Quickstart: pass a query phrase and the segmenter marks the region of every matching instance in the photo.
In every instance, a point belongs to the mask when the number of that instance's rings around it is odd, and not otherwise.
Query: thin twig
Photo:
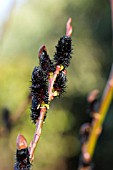
[[[108,109],[112,98],[113,98],[113,63],[112,65],[111,72],[105,89],[103,95],[101,105],[99,111],[98,111],[100,115],[97,120],[96,118],[95,121],[94,119],[92,130],[90,135],[89,138],[88,142],[85,144],[84,149],[85,150],[84,153],[84,159],[86,154],[86,159],[89,158],[91,159],[93,155],[94,151],[99,135],[101,131],[101,127],[106,115]],[[110,0],[111,6],[111,13],[112,29],[112,49],[113,47],[113,0]]]
[[[38,119],[36,125],[36,129],[33,140],[31,141],[29,149],[30,158],[30,162],[32,162],[34,157],[34,153],[37,145],[40,138],[43,124],[44,117],[46,113],[47,109],[47,105],[44,106],[39,108],[41,109],[39,118]],[[57,64],[56,69],[52,76],[51,77],[51,73],[50,72],[49,85],[49,90],[48,88],[49,96],[49,103],[52,99],[53,100],[54,97],[53,88],[54,83],[58,75],[63,68],[63,67],[58,65]],[[72,20],[70,17],[68,21],[67,20],[66,29],[66,36],[71,36],[72,32],[72,26],[70,25]],[[41,52],[41,48],[39,51]],[[44,46],[41,47],[44,48]]]
[[[86,162],[89,162],[91,160],[94,153],[95,147],[100,134],[102,129],[102,125],[107,113],[109,107],[113,96],[113,64],[112,66],[110,76],[110,77],[106,86],[103,97],[102,96],[101,104],[99,108],[98,113],[95,113],[94,119],[92,123],[92,126],[91,131],[89,137],[87,141],[83,146],[82,151],[83,157]]]
[[[46,107],[42,107],[39,109],[41,109],[39,118],[38,119],[36,125],[36,129],[35,134],[33,140],[30,144],[29,151],[30,157],[30,161],[31,163],[34,157],[34,153],[37,145],[40,138],[43,124],[44,117],[46,113],[46,109],[47,111]]]
[[[59,74],[60,70],[61,70],[61,66],[57,65],[59,66],[56,66],[56,69],[54,73],[52,78],[50,77],[49,83],[50,81],[49,91],[48,89],[49,93],[49,101],[51,101],[54,97],[53,91],[51,90],[53,90],[53,86],[58,74]]]
[[[44,107],[40,107],[41,111],[40,110],[40,115],[37,121],[36,125],[36,129],[33,140],[32,141],[30,144],[29,150],[30,158],[30,162],[32,162],[34,157],[34,153],[37,145],[40,138],[43,124],[44,119],[47,109],[47,108],[45,105]],[[56,66],[56,69],[54,73],[52,79],[51,77],[51,81],[49,81],[50,85],[49,83],[49,102],[54,98],[53,91],[52,93],[54,83],[58,74],[59,74],[61,68],[60,66]]]

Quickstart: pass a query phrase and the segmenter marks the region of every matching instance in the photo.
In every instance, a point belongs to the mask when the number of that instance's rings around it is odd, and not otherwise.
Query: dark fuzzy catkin
[[[36,123],[36,120],[39,118],[40,114],[40,110],[39,103],[36,97],[33,97],[32,100],[31,112],[31,116],[30,114],[32,121],[33,119],[33,123]]]
[[[31,165],[30,162],[29,157],[29,153],[28,148],[24,148],[26,149],[17,150],[16,153],[16,162],[14,168],[14,170],[30,170]]]
[[[55,70],[55,69],[54,65],[49,56],[47,53],[47,51],[43,49],[43,50],[39,58],[40,64],[40,66],[45,73],[48,74],[50,72],[54,72]]]
[[[69,66],[71,58],[72,58],[71,53],[72,55],[72,42],[71,37],[65,36],[63,36],[58,42],[58,43],[56,47],[56,51],[54,56],[54,60],[57,66],[58,65],[63,65],[64,67],[64,68]]]
[[[48,104],[48,83],[47,76],[41,68],[42,67],[35,67],[32,73],[32,83],[31,87],[32,101],[31,111],[31,115],[30,115],[33,122],[33,124],[34,122],[35,124],[38,119],[40,115],[40,107],[42,103],[44,103]],[[45,117],[46,119],[46,116]]]
[[[31,92],[32,96],[36,97],[39,102],[40,105],[42,102],[43,102],[47,104],[48,102],[48,82],[47,77],[44,73],[40,67],[35,67],[32,73],[32,79]]]
[[[60,97],[65,91],[67,79],[65,74],[63,74],[65,73],[61,71],[57,77],[55,82],[53,86],[54,87],[54,91],[57,91]]]
[[[33,96],[32,101],[31,114],[32,115],[30,115],[33,122],[35,124],[38,119],[40,115],[40,105],[36,97],[34,97]],[[46,117],[46,116],[45,114],[44,121]]]

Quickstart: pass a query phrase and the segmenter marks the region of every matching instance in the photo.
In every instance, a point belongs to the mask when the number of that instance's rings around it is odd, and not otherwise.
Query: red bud
[[[69,18],[66,25],[66,36],[71,36],[72,32],[72,26],[70,25],[72,21],[72,18]]]
[[[45,45],[42,45],[39,50],[38,55],[40,57],[43,51],[47,51]]]
[[[27,144],[27,142],[23,135],[20,135],[20,133],[17,137],[16,146],[17,144],[17,149],[19,150],[24,149],[28,147]]]

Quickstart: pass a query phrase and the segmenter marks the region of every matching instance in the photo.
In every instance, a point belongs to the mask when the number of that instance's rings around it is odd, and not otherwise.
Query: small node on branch
[[[91,129],[91,124],[89,123],[85,123],[81,126],[80,131],[80,140],[82,146],[88,139]]]

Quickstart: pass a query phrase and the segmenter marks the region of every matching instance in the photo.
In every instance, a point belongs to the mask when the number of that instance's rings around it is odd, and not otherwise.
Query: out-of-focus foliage
[[[108,77],[112,61],[111,46],[112,41],[111,38],[111,19],[110,2],[105,0],[59,0],[54,1],[50,0],[43,1],[29,0],[21,6],[14,6],[11,16],[8,22],[5,26],[6,31],[4,32],[3,37],[0,42],[0,102],[0,106],[1,110],[5,107],[9,108],[12,116],[22,101],[26,100],[26,96],[28,95],[29,91],[31,75],[34,66],[38,65],[38,59],[37,54],[39,47],[43,44],[45,44],[51,57],[54,55],[55,47],[60,37],[65,34],[65,25],[68,18],[72,16],[73,35],[72,33],[73,45],[73,56],[70,67],[68,69],[68,79],[66,92],[62,99],[57,99],[51,103],[50,109],[48,112],[46,121],[44,125],[41,138],[35,153],[35,158],[33,164],[33,170],[49,170],[47,169],[56,170],[75,170],[78,164],[78,157],[80,150],[80,145],[78,136],[80,125],[88,119],[88,115],[85,114],[86,104],[86,96],[92,89],[97,88],[102,92]],[[10,134],[0,138],[0,151],[1,155],[0,164],[0,170],[13,170],[14,159],[16,148],[16,136],[20,133],[25,136],[29,144],[34,135],[35,126],[31,123],[29,115],[30,115],[30,105],[28,108],[13,128]],[[113,106],[112,105],[104,126],[105,128],[99,140],[94,158],[95,164],[95,169],[109,170],[113,169],[112,161],[113,155],[113,137],[112,133],[113,129],[113,116],[111,115]],[[103,159],[103,165],[101,162]],[[2,123],[1,118],[0,121]]]

